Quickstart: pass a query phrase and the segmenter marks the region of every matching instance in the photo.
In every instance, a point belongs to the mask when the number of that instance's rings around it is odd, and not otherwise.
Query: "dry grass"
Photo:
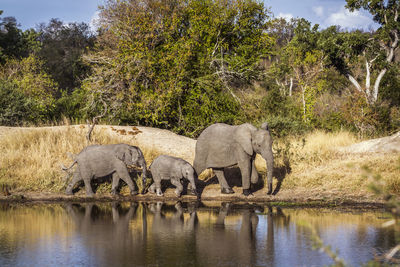
[[[72,162],[67,153],[77,154],[87,145],[86,136],[87,130],[84,125],[80,127],[60,127],[13,130],[2,135],[0,139],[0,149],[2,157],[0,159],[0,184],[5,184],[14,191],[43,191],[58,192],[63,191],[65,184],[64,180],[65,174],[60,167],[61,163],[68,165]],[[92,143],[99,144],[107,144],[120,143],[125,141],[120,136],[107,134],[100,128],[96,128]],[[143,152],[148,163],[159,154],[151,150],[147,150]]]
[[[339,147],[348,146],[360,141],[352,134],[348,132],[328,133],[320,131],[315,131],[302,138],[283,140],[279,140],[276,144],[277,157],[276,158],[276,164],[278,168],[291,169],[284,179],[282,189],[307,188],[317,194],[324,195],[356,195],[360,194],[365,195],[370,195],[368,188],[369,181],[366,176],[362,167],[367,166],[375,172],[381,174],[388,189],[393,193],[400,194],[400,171],[398,161],[400,155],[395,153],[390,153],[386,154],[380,153],[350,154],[346,154],[339,151]]]
[[[384,154],[346,154],[339,152],[338,147],[354,144],[358,140],[355,136],[347,132],[327,133],[316,131],[303,137],[275,140],[274,147],[276,171],[275,177],[283,180],[281,190],[304,192],[310,195],[323,197],[359,196],[371,196],[367,188],[369,182],[365,177],[362,166],[367,166],[375,172],[380,173],[391,192],[400,194],[400,181],[399,154],[394,153]],[[65,184],[64,180],[65,172],[61,171],[60,164],[68,165],[73,161],[68,157],[67,152],[78,153],[87,145],[86,136],[87,130],[85,126],[60,126],[62,127],[18,129],[6,130],[0,137],[0,188],[6,186],[14,192],[32,191],[41,192],[63,192]],[[101,144],[126,143],[141,146],[135,143],[134,138],[107,130],[102,126],[94,128],[93,143]],[[156,147],[148,147],[142,150],[148,165],[161,153]],[[257,168],[265,176],[265,162],[259,159],[256,163]],[[108,182],[98,188],[98,192],[109,192],[110,186]],[[128,192],[128,187],[122,187],[122,193]],[[140,178],[137,185],[141,187]],[[210,173],[203,174],[210,177]]]

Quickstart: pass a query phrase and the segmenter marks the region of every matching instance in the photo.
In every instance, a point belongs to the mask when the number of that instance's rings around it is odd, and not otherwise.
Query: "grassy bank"
[[[0,138],[0,148],[2,156],[0,160],[0,185],[7,185],[10,190],[15,192],[34,191],[63,192],[65,185],[65,172],[61,171],[61,164],[69,165],[72,161],[68,153],[75,154],[79,153],[88,143],[86,139],[87,130],[85,126],[75,127],[62,127],[22,129],[10,129],[10,131],[4,131]],[[113,135],[105,132],[100,127],[93,135],[93,139],[91,144],[109,144],[126,142],[121,134],[117,133]],[[150,162],[157,156],[156,151],[144,151],[146,159]]]
[[[381,182],[384,183],[388,190],[395,194],[400,194],[400,157],[399,153],[372,153],[354,154],[341,152],[340,148],[353,144],[360,141],[353,134],[346,132],[328,133],[316,131],[300,138],[291,138],[277,143],[277,169],[283,168],[291,170],[289,174],[284,178],[282,188],[293,190],[300,189],[309,190],[311,194],[318,195],[323,198],[346,196],[353,196],[372,197],[368,188],[371,181],[369,176],[379,175],[382,177]]]
[[[348,132],[328,133],[317,131],[302,137],[292,137],[274,141],[275,158],[275,186],[281,182],[280,190],[276,196],[268,197],[270,201],[291,200],[343,200],[350,199],[364,201],[376,201],[368,189],[369,181],[366,176],[363,166],[367,166],[374,172],[381,174],[383,183],[393,193],[400,194],[400,171],[398,167],[399,153],[380,153],[348,154],[339,152],[338,148],[358,142],[357,138]],[[75,154],[87,145],[86,136],[87,130],[85,126],[76,127],[60,126],[61,127],[24,129],[12,128],[3,129],[0,135],[0,184],[4,190],[6,186],[11,193],[38,192],[63,193],[65,184],[65,174],[60,168],[61,163],[68,165],[73,161],[68,156],[67,152]],[[135,138],[125,131],[110,131],[104,126],[94,128],[93,143],[106,144],[123,142],[141,146],[135,142]],[[219,186],[214,181],[208,184],[202,193],[206,197],[219,196]],[[155,146],[151,148],[142,148],[148,165],[161,153]],[[265,177],[265,164],[262,160],[258,160],[256,165],[263,177]],[[110,184],[104,184],[98,188],[98,193],[109,193]],[[254,193],[254,198],[265,197],[265,189],[261,189]],[[241,193],[240,187],[233,187],[237,194]],[[202,179],[211,180],[209,175],[202,175]],[[128,193],[127,187],[123,187],[122,194]]]

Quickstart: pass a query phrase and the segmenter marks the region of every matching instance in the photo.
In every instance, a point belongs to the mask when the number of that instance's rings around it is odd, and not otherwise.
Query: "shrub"
[[[32,110],[32,102],[27,99],[22,93],[18,91],[16,85],[8,82],[1,81],[0,84],[0,125],[18,126],[20,124],[26,119],[26,116],[29,111]]]
[[[310,126],[303,122],[302,118],[302,114],[301,107],[297,104],[294,96],[282,96],[277,89],[271,89],[267,94],[261,101],[261,108],[265,113],[264,121],[267,121],[272,132],[274,136],[281,137],[286,136],[290,134],[301,134],[309,130]]]
[[[63,116],[71,120],[79,120],[85,118],[86,116],[84,109],[87,98],[87,91],[81,88],[77,88],[70,94],[64,91],[61,96],[56,102],[55,115],[55,119],[58,120]]]

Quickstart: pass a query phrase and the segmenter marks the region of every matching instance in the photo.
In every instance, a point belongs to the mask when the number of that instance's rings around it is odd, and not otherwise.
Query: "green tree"
[[[85,56],[85,60],[94,66],[93,73],[84,83],[84,88],[91,92],[93,101],[88,102],[91,109],[95,112],[102,108],[101,99],[107,103],[109,114],[123,122],[127,122],[169,128],[191,135],[195,135],[208,124],[218,121],[232,123],[238,117],[241,102],[239,89],[249,85],[263,73],[259,63],[261,58],[268,56],[271,50],[272,40],[265,31],[268,12],[261,3],[250,0],[208,0],[204,1],[196,0],[187,1],[179,0],[162,1],[158,0],[132,1],[123,1],[109,0],[100,10],[100,29],[95,51]]]
[[[311,23],[303,19],[300,19],[296,28],[294,37],[285,48],[285,53],[288,58],[288,61],[291,66],[301,92],[301,99],[303,107],[303,120],[306,122],[311,123],[314,118],[314,106],[319,88],[317,83],[319,76],[324,69],[324,59],[325,55],[318,46],[318,41],[320,37],[320,34],[318,30],[318,24],[311,27]]]
[[[350,75],[348,76],[350,80],[357,89],[359,91],[364,94],[368,103],[373,105],[378,99],[379,88],[382,79],[392,64],[393,64],[395,52],[399,46],[400,22],[399,20],[400,0],[379,1],[373,0],[346,0],[347,4],[346,7],[351,11],[357,10],[363,8],[373,15],[374,21],[381,25],[373,36],[366,41],[366,48],[362,51],[365,58],[365,67],[366,73],[364,89],[355,78]],[[375,70],[376,74],[374,85],[371,87],[371,70]],[[375,68],[371,68],[373,64],[375,64]]]
[[[287,21],[283,18],[273,19],[269,24],[268,29],[268,33],[276,40],[274,50],[274,55],[272,56],[271,63],[270,67],[266,66],[267,75],[268,79],[272,79],[276,84],[279,88],[282,95],[292,96],[292,92],[294,84],[294,75],[293,70],[289,63],[289,55],[287,54],[285,49],[295,36],[295,30],[297,26],[299,19],[292,19],[289,21]]]
[[[0,64],[4,64],[8,58],[20,58],[27,57],[31,53],[37,51],[39,48],[39,44],[36,39],[38,35],[32,30],[26,30],[25,32],[18,28],[18,23],[14,17],[5,17],[0,19]]]
[[[95,38],[86,23],[70,23],[66,24],[57,19],[51,19],[48,24],[43,23],[38,26],[38,35],[37,39],[41,44],[41,49],[36,53],[44,61],[44,66],[48,72],[59,85],[60,90],[65,91],[70,94],[75,88],[79,88],[81,85],[81,80],[89,73],[89,67],[82,62],[81,57],[84,53],[84,52],[93,47]],[[60,95],[61,91],[57,94]]]
[[[24,121],[29,122],[42,122],[51,119],[55,105],[55,100],[54,96],[57,89],[57,84],[52,79],[44,70],[42,61],[33,55],[27,57],[20,60],[16,59],[10,59],[0,70],[0,82],[5,84],[5,91],[9,90],[16,91],[13,95],[15,95],[16,99],[20,99],[20,96],[24,96],[29,104],[30,109],[25,109],[27,112],[23,118]]]

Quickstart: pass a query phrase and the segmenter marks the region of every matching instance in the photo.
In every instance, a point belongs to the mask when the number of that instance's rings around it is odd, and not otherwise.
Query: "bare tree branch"
[[[89,129],[87,134],[86,137],[88,143],[92,142],[91,141],[91,135],[94,128],[98,121],[98,119],[102,118],[106,113],[107,111],[107,105],[105,101],[101,98],[100,100],[102,103],[104,107],[102,114],[101,114],[97,116],[93,117],[91,126],[88,120],[88,125]]]

